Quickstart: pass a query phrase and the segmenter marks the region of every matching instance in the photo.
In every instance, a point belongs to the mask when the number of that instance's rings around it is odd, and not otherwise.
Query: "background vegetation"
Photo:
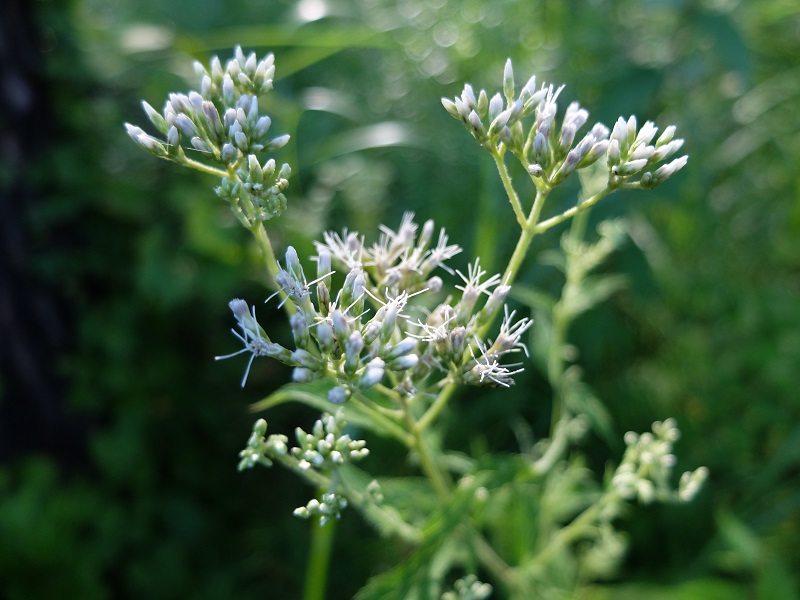
[[[16,72],[30,82],[28,104],[6,90],[2,135],[2,371],[0,385],[0,598],[241,598],[298,598],[304,570],[309,523],[288,516],[309,492],[281,469],[234,472],[253,419],[246,407],[285,381],[288,374],[278,362],[258,362],[244,392],[237,387],[243,364],[210,360],[232,349],[227,299],[266,295],[258,255],[203,176],[145,156],[127,139],[122,121],[143,122],[139,98],[158,105],[169,91],[185,89],[192,58],[226,57],[234,45],[276,53],[278,76],[268,104],[276,132],[290,132],[294,140],[281,156],[295,167],[287,213],[270,234],[304,248],[324,229],[346,226],[370,233],[381,221],[395,226],[408,208],[447,226],[452,238],[490,268],[508,257],[504,229],[511,217],[491,164],[438,103],[468,81],[479,87],[497,86],[506,56],[519,72],[567,83],[563,100],[577,99],[605,124],[630,113],[677,125],[691,159],[685,171],[646,196],[621,195],[594,210],[593,219],[626,216],[631,237],[610,268],[626,276],[629,285],[605,305],[581,317],[572,333],[587,380],[612,411],[618,435],[673,414],[684,431],[678,468],[710,467],[707,490],[689,507],[639,509],[627,522],[632,547],[620,578],[589,591],[591,598],[800,598],[800,399],[796,377],[800,356],[800,14],[793,0],[640,0],[573,2],[502,0],[381,0],[219,1],[41,0],[9,7],[3,40],[4,80]],[[465,443],[498,452],[519,450],[520,439],[546,429],[550,390],[533,369],[509,392],[464,398],[457,405]],[[329,598],[348,598],[394,554],[351,512],[337,528]],[[272,432],[314,419],[304,408],[284,407],[268,414]],[[596,470],[619,457],[621,448],[596,439],[588,450]],[[555,270],[530,264],[522,283],[557,286]],[[409,468],[399,459],[379,470],[401,472]]]

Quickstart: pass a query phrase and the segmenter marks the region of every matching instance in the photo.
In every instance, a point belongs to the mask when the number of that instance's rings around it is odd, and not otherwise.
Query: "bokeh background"
[[[310,525],[289,515],[311,491],[279,468],[237,474],[234,468],[254,418],[247,407],[288,379],[278,363],[257,362],[244,391],[237,386],[245,360],[214,363],[211,357],[235,350],[227,300],[264,298],[266,277],[255,249],[211,190],[214,180],[144,155],[127,139],[122,122],[145,123],[140,98],[160,107],[168,92],[188,90],[192,59],[227,58],[233,46],[277,54],[277,85],[266,101],[277,133],[290,132],[294,140],[279,157],[294,167],[287,214],[269,230],[279,247],[288,239],[305,251],[323,229],[349,227],[370,234],[380,222],[396,226],[404,209],[447,226],[452,239],[497,269],[510,254],[508,230],[516,227],[490,161],[441,107],[439,97],[457,95],[464,81],[489,89],[499,88],[504,60],[511,56],[518,74],[567,84],[562,101],[578,100],[606,125],[629,113],[678,127],[691,158],[687,169],[653,192],[618,194],[593,211],[592,219],[626,217],[631,237],[607,268],[627,276],[628,287],[575,323],[571,336],[587,381],[608,406],[618,435],[672,414],[681,424],[680,469],[708,465],[712,476],[704,493],[691,506],[635,508],[622,524],[632,544],[619,578],[587,592],[586,598],[733,599],[798,599],[800,542],[800,10],[795,0],[271,0],[6,0],[0,11],[0,599],[300,598]],[[532,368],[511,392],[462,398],[458,407],[463,439],[494,451],[515,451],[519,422],[528,422],[534,435],[546,430],[550,390]],[[338,524],[328,597],[345,600],[384,564],[384,544],[351,512]],[[267,414],[272,431],[287,431],[314,418],[306,408],[282,407]],[[593,439],[584,447],[598,473],[622,448]],[[532,259],[522,283],[557,290],[558,277]],[[410,468],[385,447],[389,462],[371,467],[400,474]],[[283,321],[266,306],[261,313],[279,337]],[[541,238],[539,249],[556,245],[560,231]]]

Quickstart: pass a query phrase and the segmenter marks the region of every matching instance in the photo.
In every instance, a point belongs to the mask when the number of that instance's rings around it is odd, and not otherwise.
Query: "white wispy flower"
[[[234,299],[228,303],[242,331],[241,335],[236,329],[231,329],[233,335],[244,344],[244,348],[234,353],[215,357],[215,360],[222,360],[245,353],[251,353],[241,384],[244,388],[253,361],[256,356],[270,356],[275,357],[289,352],[281,346],[270,341],[264,333],[256,318],[255,306],[250,310],[246,302],[240,299]]]

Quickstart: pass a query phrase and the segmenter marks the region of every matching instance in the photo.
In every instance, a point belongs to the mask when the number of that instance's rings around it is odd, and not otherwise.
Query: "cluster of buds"
[[[318,516],[320,526],[325,525],[332,518],[340,518],[342,512],[348,505],[347,499],[342,495],[332,492],[326,492],[321,495],[320,500],[312,499],[305,505],[297,508],[292,512],[295,516],[306,519]]]
[[[644,188],[653,188],[667,179],[687,164],[688,156],[684,155],[658,167],[654,171],[650,170],[680,150],[684,143],[684,139],[674,139],[675,126],[668,126],[657,139],[654,146],[650,144],[658,130],[652,121],[648,121],[638,130],[636,116],[631,116],[627,121],[620,117],[613,128],[607,154],[607,162],[610,175],[610,185],[615,188],[627,182],[632,175],[640,174],[637,184]]]
[[[333,415],[325,413],[314,424],[309,434],[298,427],[295,433],[298,445],[289,449],[286,435],[273,434],[266,438],[267,422],[263,419],[257,420],[246,446],[240,453],[239,471],[250,468],[256,465],[271,466],[273,460],[279,460],[301,472],[306,472],[312,469],[318,473],[330,477],[330,488],[318,499],[312,499],[306,505],[295,510],[294,515],[306,518],[319,515],[321,526],[332,517],[339,518],[341,512],[347,505],[346,497],[337,492],[335,472],[337,467],[349,461],[355,461],[365,458],[369,453],[364,440],[352,440],[349,434],[343,432],[346,424],[339,413]],[[377,495],[381,493],[376,481],[369,485]]]
[[[655,500],[664,501],[672,500],[689,501],[694,497],[707,477],[708,471],[705,467],[701,467],[692,472],[683,473],[676,491],[670,481],[676,459],[672,452],[673,444],[680,438],[680,433],[673,418],[661,422],[655,422],[652,426],[652,433],[637,434],[633,432],[626,433],[624,439],[627,447],[622,462],[617,469],[612,479],[612,484],[622,498],[628,500],[636,498],[646,504]]]
[[[443,106],[453,117],[460,120],[475,139],[492,153],[510,150],[534,178],[549,187],[559,184],[576,170],[590,166],[605,156],[608,164],[610,187],[635,186],[651,188],[663,182],[686,164],[688,157],[683,156],[652,171],[648,170],[671,156],[681,148],[684,140],[674,139],[675,126],[668,127],[653,146],[649,145],[657,130],[649,121],[638,131],[635,117],[620,119],[611,132],[604,124],[597,123],[576,143],[578,132],[588,120],[589,113],[575,101],[567,107],[560,128],[556,124],[557,100],[564,86],[542,85],[537,87],[536,77],[531,77],[516,96],[512,64],[508,59],[504,70],[502,95],[499,91],[490,98],[485,89],[476,93],[471,85],[466,84],[460,97],[442,99]],[[532,117],[532,123],[526,128],[522,121]],[[642,174],[636,182],[629,179],[636,173]]]
[[[333,466],[340,465],[349,460],[361,460],[369,454],[365,440],[354,440],[347,434],[343,432],[345,424],[339,413],[335,416],[327,413],[315,422],[310,433],[306,432],[298,427],[295,432],[296,438],[299,446],[291,448],[291,454],[299,460],[298,469],[305,470],[311,468],[320,469],[326,466],[328,470]]]
[[[265,437],[268,425],[264,419],[258,419],[253,426],[252,432],[245,448],[239,453],[240,461],[238,465],[238,470],[240,471],[251,468],[258,464],[268,467],[272,465],[272,459],[281,456],[286,456],[288,452],[288,439],[285,435],[275,434]]]
[[[526,349],[521,338],[533,322],[526,318],[514,322],[515,313],[506,310],[497,338],[485,341],[479,332],[503,306],[511,287],[501,284],[499,275],[488,277],[476,260],[465,275],[446,266],[443,262],[460,252],[459,246],[449,245],[447,235],[441,230],[436,244],[432,244],[434,227],[430,220],[422,226],[420,234],[411,214],[406,214],[397,232],[383,226],[379,241],[368,248],[358,233],[325,234],[323,242],[317,242],[317,277],[309,283],[294,247],[287,248],[285,266],[280,268],[275,280],[295,310],[289,319],[295,347],[292,351],[270,340],[257,321],[254,313],[243,300],[232,300],[230,305],[241,331],[232,330],[245,347],[220,359],[243,353],[251,353],[242,386],[255,356],[269,356],[294,367],[293,380],[302,383],[325,377],[334,382],[327,399],[336,404],[344,403],[350,396],[384,382],[403,392],[413,391],[436,370],[452,381],[478,385],[512,385],[512,376],[522,370],[517,364],[504,365],[499,362],[504,355]],[[442,278],[431,273],[438,267],[462,280],[460,299],[448,298],[430,312],[408,303],[441,290]],[[331,290],[335,266],[345,270],[344,281],[335,296]],[[426,319],[412,319],[410,312],[415,308]]]
[[[147,134],[139,127],[125,123],[128,134],[142,149],[156,156],[194,167],[199,164],[187,158],[185,148],[212,162],[223,166],[230,175],[224,178],[216,190],[219,196],[230,203],[237,216],[247,225],[255,221],[271,219],[285,210],[286,200],[282,193],[288,184],[290,170],[286,163],[278,170],[272,158],[262,165],[257,157],[257,153],[267,153],[279,149],[289,141],[289,135],[272,137],[269,132],[272,122],[269,116],[260,114],[258,97],[271,90],[275,69],[272,53],[258,62],[254,53],[245,56],[241,48],[237,46],[234,57],[223,67],[217,56],[213,57],[208,69],[196,61],[195,70],[199,78],[198,91],[170,94],[161,113],[146,102],[142,103],[150,122],[164,136],[163,140]]]
[[[493,589],[490,584],[479,581],[475,575],[468,575],[454,582],[453,589],[442,594],[441,600],[484,600],[490,597]]]

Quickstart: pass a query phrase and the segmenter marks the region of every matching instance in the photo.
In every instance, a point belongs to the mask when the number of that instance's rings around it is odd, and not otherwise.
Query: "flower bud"
[[[151,122],[162,134],[166,134],[168,127],[167,123],[164,117],[153,108],[150,104],[145,101],[142,101],[142,105],[146,113],[148,118]]]
[[[305,349],[307,347],[309,340],[309,328],[305,317],[299,311],[291,315],[289,320],[294,340],[297,347]]]
[[[350,395],[349,390],[342,386],[336,386],[329,391],[327,395],[328,400],[334,404],[342,404],[347,401]]]
[[[332,326],[325,321],[321,321],[315,328],[317,340],[321,351],[325,354],[330,354],[333,350],[334,336]]]
[[[360,354],[364,347],[364,341],[360,331],[353,331],[345,345],[345,352],[346,356],[345,367],[345,371],[351,374],[358,368],[360,361]]]
[[[367,366],[366,370],[359,381],[359,387],[366,389],[380,382],[384,375],[385,362],[380,358],[374,358]]]

